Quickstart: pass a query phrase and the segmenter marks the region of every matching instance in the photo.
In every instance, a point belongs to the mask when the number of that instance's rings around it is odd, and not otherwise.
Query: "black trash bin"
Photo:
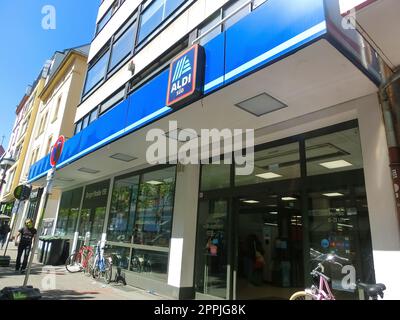
[[[50,265],[55,266],[64,265],[67,258],[68,258],[69,252],[69,240],[67,239],[54,238],[47,240],[48,244],[44,254],[43,263],[46,265]]]
[[[39,263],[43,263],[45,256],[45,252],[46,254],[49,242],[48,239],[42,238],[40,239],[41,243],[41,247],[38,253],[38,261]]]

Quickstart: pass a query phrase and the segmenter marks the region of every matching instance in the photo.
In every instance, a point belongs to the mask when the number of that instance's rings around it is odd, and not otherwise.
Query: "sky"
[[[6,136],[3,146],[7,148],[15,118],[15,110],[22,98],[28,85],[32,84],[37,77],[46,60],[51,58],[54,52],[90,43],[94,35],[96,18],[100,0],[0,0],[0,37],[1,41],[0,60],[0,145],[2,140],[2,135]],[[49,5],[55,9],[55,29],[44,29],[42,25],[43,20],[47,26],[54,27],[48,23],[49,11],[41,12]]]

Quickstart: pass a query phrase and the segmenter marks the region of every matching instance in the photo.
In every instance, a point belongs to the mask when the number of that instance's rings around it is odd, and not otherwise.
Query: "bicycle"
[[[103,276],[107,284],[111,282],[112,276],[112,267],[113,263],[111,255],[105,256],[104,253],[105,246],[103,247],[101,246],[101,242],[99,241],[97,246],[93,264],[92,273],[93,278],[98,280]]]
[[[313,279],[317,280],[319,284],[318,286],[314,285],[302,291],[297,292],[292,295],[289,300],[336,300],[330,286],[331,279],[324,274],[325,268],[323,264],[327,262],[343,267],[343,264],[337,261],[345,263],[349,263],[348,259],[338,256],[335,254],[322,254],[315,250],[311,249],[311,256],[315,256],[315,260],[319,261],[318,265],[310,273]],[[366,284],[358,282],[356,287],[364,292],[368,296],[368,300],[378,300],[379,295],[383,300],[384,294],[384,290],[386,290],[386,286],[382,284]]]
[[[136,255],[132,255],[131,262],[131,271],[140,273],[143,272],[149,273],[152,272],[152,264],[150,259],[149,259],[144,255],[140,256]]]
[[[90,261],[94,254],[93,249],[91,246],[84,245],[77,251],[70,255],[67,259],[65,263],[66,270],[71,273],[75,273],[83,271],[84,273],[89,274],[90,274],[91,270],[90,271],[91,267]]]

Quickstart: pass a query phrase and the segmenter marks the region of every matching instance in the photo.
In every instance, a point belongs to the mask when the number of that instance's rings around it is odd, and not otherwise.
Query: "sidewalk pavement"
[[[64,266],[45,266],[34,262],[31,271],[28,284],[36,288],[40,289],[43,299],[50,300],[165,300],[169,298],[150,293],[144,290],[126,285],[112,283],[107,285],[103,280],[96,281],[92,278],[81,273],[72,274],[67,271]],[[15,259],[17,251],[11,242],[7,253],[11,258],[11,263],[10,267],[0,267],[0,290],[5,287],[10,286],[22,286],[24,281],[25,275],[21,275],[19,272],[15,272]],[[1,256],[4,251],[0,249]]]

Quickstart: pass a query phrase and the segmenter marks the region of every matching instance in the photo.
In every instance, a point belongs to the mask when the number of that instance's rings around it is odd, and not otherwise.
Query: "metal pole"
[[[24,280],[23,286],[26,286],[28,283],[32,265],[35,253],[37,249],[39,241],[39,237],[41,233],[42,229],[42,222],[46,208],[49,197],[51,193],[54,175],[54,174],[56,170],[54,166],[48,173],[47,177],[47,181],[44,193],[45,193],[45,198],[43,207],[39,214],[37,224],[36,222],[37,228],[37,232],[31,251],[26,273]]]
[[[8,235],[7,234],[6,243],[6,247],[3,256],[5,257],[6,255],[9,243],[10,235],[11,237],[14,233],[14,229],[16,224],[17,216],[19,209],[21,201],[19,199],[18,202],[17,208],[14,214],[14,219],[12,220],[12,224],[11,229]]]

